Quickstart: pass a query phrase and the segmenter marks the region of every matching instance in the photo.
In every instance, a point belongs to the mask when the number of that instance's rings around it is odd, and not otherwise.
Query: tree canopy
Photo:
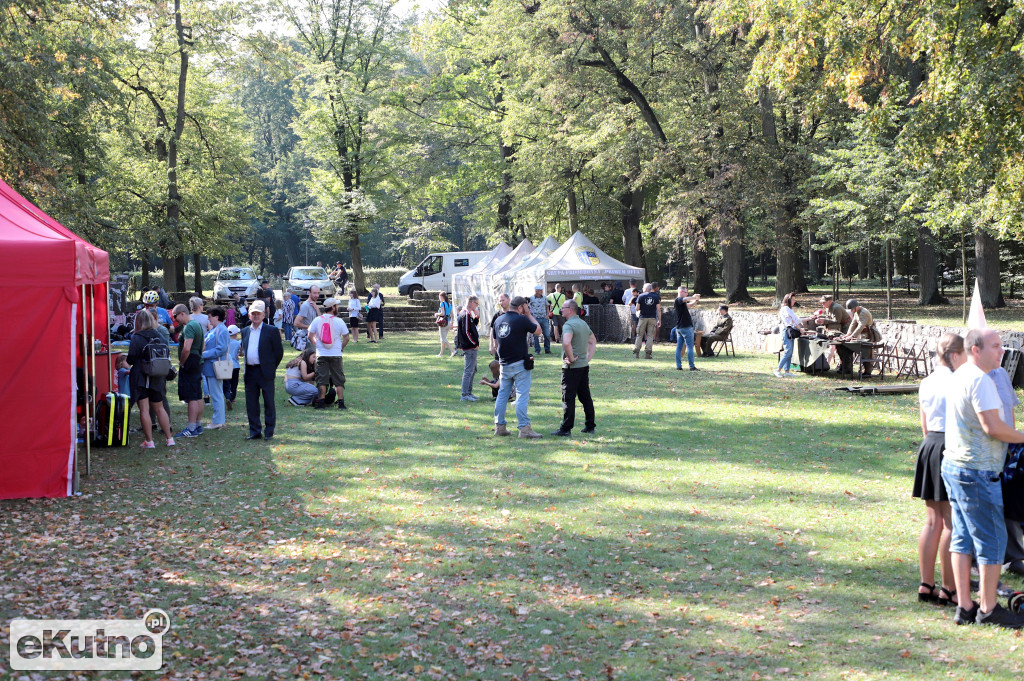
[[[1024,237],[1024,72],[1020,52],[1024,21],[1020,3],[850,2],[805,3],[794,0],[453,0],[426,14],[406,14],[394,0],[309,0],[260,4],[180,0],[151,4],[11,0],[0,12],[0,175],[74,229],[112,251],[118,264],[162,262],[166,278],[183,288],[185,262],[246,260],[265,271],[281,271],[307,257],[351,259],[354,283],[364,287],[362,267],[412,263],[432,248],[473,249],[501,241],[563,237],[580,228],[605,250],[648,271],[649,279],[690,279],[698,292],[722,287],[729,301],[749,300],[749,272],[770,259],[778,297],[825,277],[876,276],[887,271],[885,249],[908,254],[892,261],[902,274],[919,282],[922,304],[938,301],[938,269],[966,267],[954,244],[971,236],[986,304],[1001,303],[999,252]]]

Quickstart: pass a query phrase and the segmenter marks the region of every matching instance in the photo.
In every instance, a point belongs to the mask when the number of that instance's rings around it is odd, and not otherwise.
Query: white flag
[[[968,330],[975,329],[983,329],[987,328],[986,318],[982,304],[978,283],[976,279],[969,313],[967,326]]]

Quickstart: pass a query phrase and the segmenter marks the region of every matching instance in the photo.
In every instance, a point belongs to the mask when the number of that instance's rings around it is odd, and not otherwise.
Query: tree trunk
[[[578,230],[578,213],[576,192],[575,191],[570,178],[567,188],[567,208],[570,235],[574,233]]]
[[[513,148],[501,142],[499,146],[500,157],[502,162],[501,189],[497,209],[497,221],[496,228],[499,234],[510,239],[514,236],[514,227],[512,213],[512,186],[513,180],[510,166],[513,158]]]
[[[885,251],[885,270],[886,290],[887,320],[892,320],[892,283],[893,261],[893,254],[891,240],[887,238],[884,245]]]
[[[705,227],[702,220],[700,226],[695,233],[692,240],[692,255],[694,275],[693,290],[690,292],[704,296],[711,296],[715,295],[709,263],[707,248]]]
[[[820,280],[822,275],[821,268],[821,263],[820,252],[814,248],[816,241],[814,231],[809,229],[807,233],[808,253],[807,267],[812,279],[816,282]]]
[[[186,88],[189,63],[189,47],[191,43],[186,38],[180,7],[180,0],[174,0],[174,16],[178,50],[179,64],[174,127],[169,132],[166,145],[167,151],[167,221],[169,233],[175,241],[174,246],[176,250],[181,248],[180,228],[179,224],[181,205],[177,176],[177,145],[183,131],[186,114]],[[184,289],[184,255],[173,257],[164,257],[164,276],[165,290],[179,292]],[[170,289],[170,282],[175,286]]]
[[[868,275],[868,256],[867,249],[858,251],[856,258],[858,271],[858,279],[862,281],[866,279]]]
[[[643,203],[643,189],[638,187],[632,188],[630,178],[626,175],[622,176],[623,187],[619,197],[624,261],[628,264],[646,269],[640,226]]]
[[[791,217],[783,198],[786,194],[784,172],[782,166],[782,156],[779,144],[773,98],[767,85],[763,85],[758,88],[758,100],[763,138],[773,166],[771,174],[774,187],[773,207],[775,222],[776,250],[777,267],[775,293],[775,304],[779,305],[786,294],[796,290],[797,284],[797,258],[799,243],[793,243],[793,229],[791,225]]]
[[[197,295],[202,296],[203,292],[202,282],[201,257],[198,253],[193,255],[194,281],[194,289]]]
[[[793,239],[798,251],[795,266],[795,286],[794,290],[800,293],[806,293],[809,291],[805,275],[805,270],[806,260],[802,251],[803,239],[802,231],[795,224],[791,222],[794,230]],[[791,215],[795,212],[795,208],[789,208],[788,211]]]
[[[982,229],[978,229],[975,238],[976,264],[976,274],[983,306],[987,308],[1005,307],[1005,302],[1001,292],[1000,283],[1000,264],[999,245],[997,240]]]
[[[361,255],[361,246],[360,246],[358,235],[351,239],[349,245],[351,257],[352,280],[357,292],[361,295],[367,295],[369,291],[366,284]]]
[[[183,282],[177,278],[177,274],[176,257],[164,254],[162,257],[163,277],[163,287],[166,292],[177,292],[181,290]]]
[[[150,286],[150,276],[151,272],[150,257],[148,251],[143,253],[141,260],[141,276],[139,292],[141,298],[141,293],[146,291]]]
[[[943,299],[939,291],[937,272],[936,254],[933,239],[929,228],[921,225],[918,229],[918,266],[919,288],[919,305],[930,305],[948,302]]]
[[[748,279],[748,274],[745,261],[745,248],[740,228],[724,227],[721,230],[722,276],[726,291],[725,293],[728,303],[744,302],[757,302],[747,291]]]

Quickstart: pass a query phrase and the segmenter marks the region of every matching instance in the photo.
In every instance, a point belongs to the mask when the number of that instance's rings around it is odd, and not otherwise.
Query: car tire
[[[416,284],[410,286],[408,290],[408,294],[410,297],[417,292],[425,290],[423,286]]]

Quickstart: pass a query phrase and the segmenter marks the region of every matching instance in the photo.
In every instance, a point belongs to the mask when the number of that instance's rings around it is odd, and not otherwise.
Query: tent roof
[[[486,274],[493,275],[508,271],[516,267],[529,255],[534,251],[534,247],[532,243],[529,239],[524,239],[512,252],[495,267],[487,271]]]
[[[502,242],[491,251],[491,253],[485,256],[473,266],[457,275],[460,277],[477,274],[489,268],[494,263],[498,263],[510,254],[513,250],[506,243]]]
[[[74,242],[77,262],[74,269],[76,285],[106,283],[109,279],[109,256],[107,252],[93,245],[56,221],[22,196],[2,180],[0,180],[0,214],[24,230],[37,234],[52,232]]]
[[[84,246],[79,246],[73,239],[53,231],[24,212],[19,205],[9,200],[6,194],[0,193],[0,286],[30,288],[38,286],[74,286],[78,279],[76,275],[78,259],[84,252]]]
[[[584,280],[630,279],[628,278],[644,279],[645,269],[625,264],[613,258],[601,250],[589,239],[578,230],[543,263],[543,269],[538,268],[538,277],[542,272],[545,279],[560,278]]]

